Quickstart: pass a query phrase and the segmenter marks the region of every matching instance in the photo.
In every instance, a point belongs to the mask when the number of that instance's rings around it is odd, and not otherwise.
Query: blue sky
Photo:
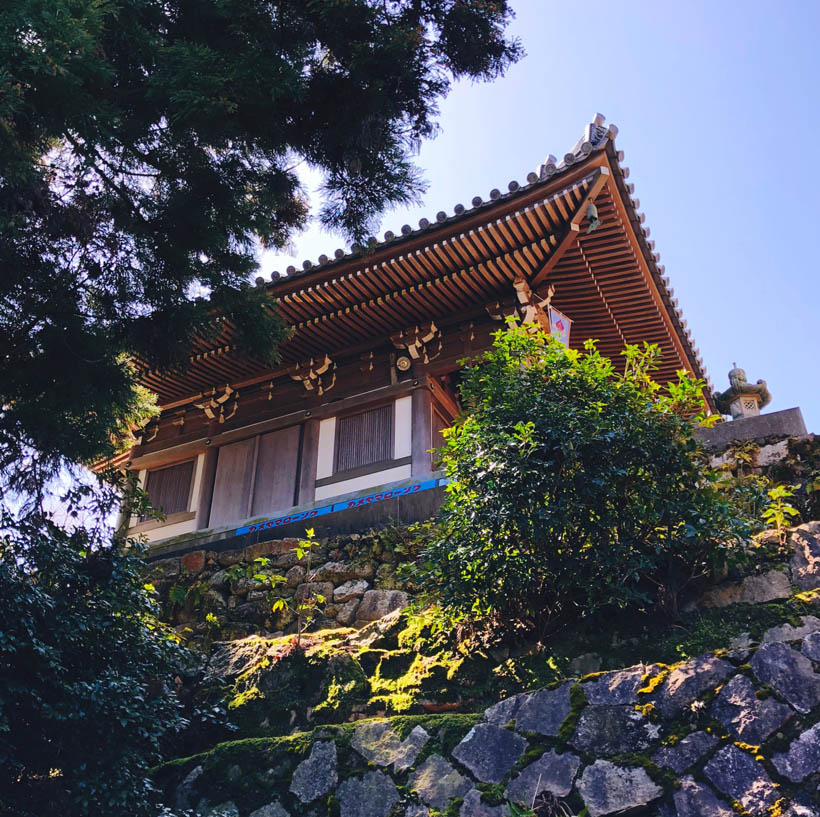
[[[818,33],[820,29],[820,2],[689,2],[685,3],[512,0],[517,16],[511,31],[521,38],[528,55],[499,80],[489,84],[458,83],[441,106],[441,135],[424,145],[417,160],[430,184],[423,206],[385,214],[379,234],[446,210],[515,180],[522,181],[550,152],[559,157],[572,146],[596,111],[620,128],[617,140],[661,258],[716,389],[726,388],[728,370],[736,360],[751,380],[766,379],[774,398],[768,412],[800,405],[809,431],[820,432],[820,374],[817,363],[820,298],[814,237],[820,233],[820,213],[814,210],[820,185],[820,159],[814,155],[814,136],[820,132]],[[295,241],[293,256],[265,256],[262,270],[284,269],[342,245],[340,239],[312,227]]]

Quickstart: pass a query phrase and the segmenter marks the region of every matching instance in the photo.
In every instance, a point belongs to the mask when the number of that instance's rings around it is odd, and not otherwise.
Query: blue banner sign
[[[410,495],[434,488],[438,485],[444,485],[449,480],[443,479],[434,479],[418,482],[325,506],[295,513],[239,528],[235,532],[236,536],[275,528],[293,523],[306,522],[321,516]]]

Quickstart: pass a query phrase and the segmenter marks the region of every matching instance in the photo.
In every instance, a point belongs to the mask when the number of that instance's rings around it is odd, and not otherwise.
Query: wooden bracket
[[[289,377],[302,383],[308,393],[314,393],[320,396],[331,389],[336,383],[336,364],[326,355],[321,358],[312,358],[308,361],[302,362],[296,365]]]
[[[412,360],[427,364],[441,354],[443,344],[441,332],[432,321],[426,324],[411,327],[391,336],[391,341],[397,349],[405,349]]]
[[[474,323],[473,321],[469,321],[459,326],[459,340],[466,345],[471,345],[475,338]]]
[[[206,399],[198,403],[194,403],[195,408],[202,410],[210,421],[216,420],[220,424],[233,417],[236,413],[238,406],[239,392],[226,384],[218,395],[216,387],[200,395]]]
[[[178,428],[178,435],[184,433],[185,424],[186,420],[186,413],[184,408],[174,414],[170,422],[171,426]]]
[[[494,320],[499,321],[503,321],[510,317],[518,317],[518,312],[514,303],[510,304],[498,300],[487,304],[485,307],[488,315]]]
[[[140,446],[152,441],[156,438],[159,428],[159,418],[150,420],[144,427],[133,432],[133,436],[137,445]]]
[[[459,325],[459,332],[458,337],[462,344],[465,354],[471,354],[473,349],[473,345],[475,338],[475,326],[473,321],[469,321]]]
[[[519,275],[513,282],[519,304],[519,313],[524,324],[537,325],[546,332],[550,332],[550,323],[548,308],[554,293],[554,286],[550,285],[548,289],[548,295],[544,298],[540,298],[532,289],[524,277]]]
[[[359,368],[362,373],[368,373],[373,371],[374,367],[374,354],[373,350],[362,353],[360,356],[360,364]]]

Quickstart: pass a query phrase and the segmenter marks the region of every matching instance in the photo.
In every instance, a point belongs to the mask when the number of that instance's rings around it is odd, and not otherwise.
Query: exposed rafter
[[[594,202],[598,194],[607,182],[611,174],[608,167],[601,166],[595,176],[585,197],[577,207],[571,218],[552,255],[533,277],[530,283],[532,287],[537,287],[547,279],[551,271],[566,252],[578,239],[580,232],[580,226],[590,204]]]
[[[429,221],[422,219],[418,229],[402,228],[401,234],[387,233],[383,242],[371,240],[366,247],[321,258],[268,283],[259,278],[258,285],[269,287],[292,334],[281,348],[281,363],[274,368],[241,352],[231,321],[223,320],[215,337],[195,339],[187,368],[179,374],[153,370],[147,362],[139,365],[142,382],[159,394],[161,406],[181,405],[225,382],[234,387],[295,374],[303,362],[331,357],[341,364],[348,353],[358,356],[383,344],[391,346],[390,338],[408,327],[434,322],[439,326],[458,320],[488,321],[485,308],[508,313],[516,300],[513,281],[526,281],[536,299],[544,299],[547,284],[555,284],[554,306],[573,319],[573,344],[587,337],[599,338],[601,349],[616,358],[624,343],[646,339],[661,344],[665,359],[660,377],[674,376],[675,369],[686,368],[703,377],[703,368],[644,227],[613,140],[617,130],[597,117],[586,129],[583,137],[559,163],[552,156],[522,184],[510,182],[507,192],[491,191],[488,201],[476,196],[470,209],[457,204],[452,215],[441,213]],[[594,233],[582,229],[585,218],[595,221]]]

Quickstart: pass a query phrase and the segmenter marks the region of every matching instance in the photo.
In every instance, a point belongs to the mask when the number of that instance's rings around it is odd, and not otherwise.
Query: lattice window
[[[393,436],[393,404],[338,419],[336,427],[336,439],[334,473],[392,459],[394,447]]]
[[[188,510],[190,491],[194,467],[194,460],[149,472],[147,476],[146,490],[154,508],[162,510],[166,516]]]

